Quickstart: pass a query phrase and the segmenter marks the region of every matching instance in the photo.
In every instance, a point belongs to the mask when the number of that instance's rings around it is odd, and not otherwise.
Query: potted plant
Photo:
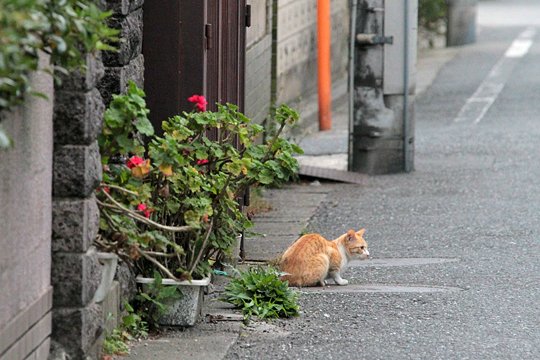
[[[257,142],[264,133],[263,127],[253,123],[232,104],[218,105],[218,111],[206,111],[206,101],[203,96],[194,95],[189,99],[194,105],[194,110],[170,118],[162,122],[163,136],[155,136],[147,115],[143,91],[131,83],[127,95],[115,96],[105,115],[103,132],[100,141],[104,171],[103,182],[97,197],[101,212],[101,233],[97,242],[101,249],[115,252],[133,264],[140,280],[153,277],[156,270],[164,280],[174,281],[176,285],[193,284],[193,280],[202,280],[205,285],[213,263],[223,255],[232,251],[238,234],[252,224],[241,211],[238,200],[248,187],[260,184],[275,185],[288,180],[297,171],[298,165],[293,155],[302,152],[300,148],[281,137],[284,127],[296,123],[298,114],[286,106],[280,106],[275,113],[276,129],[263,141]],[[217,135],[211,139],[208,134],[211,130]],[[143,137],[147,137],[147,143],[143,142]]]

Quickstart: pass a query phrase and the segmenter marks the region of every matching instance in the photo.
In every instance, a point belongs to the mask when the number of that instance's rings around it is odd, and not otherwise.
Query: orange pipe
[[[317,5],[317,23],[318,45],[318,78],[319,110],[319,130],[322,131],[331,129],[331,55],[331,27],[330,4],[330,0],[318,0]]]

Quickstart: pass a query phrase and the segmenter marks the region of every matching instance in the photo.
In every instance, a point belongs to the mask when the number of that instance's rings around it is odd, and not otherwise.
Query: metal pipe
[[[330,0],[318,0],[317,5],[317,22],[318,44],[318,80],[319,102],[319,131],[331,130],[331,103],[332,99],[331,94],[331,27],[330,4]]]
[[[356,39],[356,16],[358,0],[351,0],[350,33],[349,54],[348,73],[348,80],[349,104],[348,114],[349,118],[348,127],[348,170],[352,171],[352,155],[353,148],[352,144],[353,140],[354,118],[354,55]]]
[[[404,172],[412,172],[411,165],[409,135],[410,137],[409,126],[409,56],[410,49],[409,46],[409,0],[405,0],[404,5],[404,59],[404,75],[403,79],[404,85],[403,112],[403,140],[404,162]]]

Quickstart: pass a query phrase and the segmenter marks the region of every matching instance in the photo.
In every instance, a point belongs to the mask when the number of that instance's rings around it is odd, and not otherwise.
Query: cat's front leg
[[[348,284],[348,280],[342,278],[339,272],[337,271],[335,272],[330,273],[331,278],[337,283],[335,284],[342,285],[346,285]]]

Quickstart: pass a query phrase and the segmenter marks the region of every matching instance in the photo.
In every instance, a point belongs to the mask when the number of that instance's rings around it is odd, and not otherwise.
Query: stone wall
[[[109,25],[114,28],[120,30],[120,37],[125,40],[120,43],[118,52],[105,52],[103,55],[103,62],[105,66],[105,73],[99,85],[99,90],[106,104],[110,102],[113,94],[117,94],[125,92],[129,80],[134,81],[139,87],[143,88],[144,78],[144,59],[142,53],[143,27],[143,11],[142,6],[145,0],[105,0],[109,9],[114,12]]]
[[[271,31],[272,11],[272,0],[248,0],[247,2],[251,7],[252,18],[251,25],[247,30],[246,37],[246,51],[245,98],[245,111],[246,115],[256,122],[261,123],[269,114],[271,102],[272,48],[272,35]]]
[[[53,298],[53,337],[55,350],[51,358],[63,357],[65,353],[75,359],[98,358],[104,333],[104,316],[101,304],[93,301],[95,291],[101,279],[101,266],[98,261],[96,251],[92,244],[99,229],[99,213],[94,193],[100,182],[102,173],[97,137],[101,129],[103,113],[112,96],[125,90],[130,79],[142,86],[143,81],[142,32],[142,0],[108,0],[98,2],[114,12],[109,25],[120,30],[120,36],[125,40],[118,44],[119,52],[105,53],[99,56],[87,55],[87,71],[70,75],[56,91],[54,122],[54,148],[52,232],[52,282],[54,287]]]
[[[0,254],[0,359],[46,359],[49,351],[51,326],[52,290],[50,285],[51,253],[51,191],[53,148],[52,139],[53,126],[52,121],[52,101],[30,96],[25,103],[6,116],[2,125],[15,141],[12,148],[0,151],[0,243],[2,247]],[[42,72],[32,74],[31,81],[33,90],[53,95],[52,76]],[[42,58],[39,64],[43,67],[48,65],[48,58]]]
[[[52,243],[52,283],[54,287],[53,298],[53,338],[56,347],[60,347],[73,358],[97,358],[100,348],[100,339],[102,334],[101,307],[91,301],[101,278],[101,267],[97,259],[96,251],[92,244],[98,230],[99,214],[93,193],[101,181],[101,167],[99,150],[96,139],[101,129],[101,124],[104,108],[102,97],[96,87],[103,73],[103,65],[99,56],[87,55],[87,71],[74,74],[64,81],[62,86],[56,89],[54,124],[54,143]]]

